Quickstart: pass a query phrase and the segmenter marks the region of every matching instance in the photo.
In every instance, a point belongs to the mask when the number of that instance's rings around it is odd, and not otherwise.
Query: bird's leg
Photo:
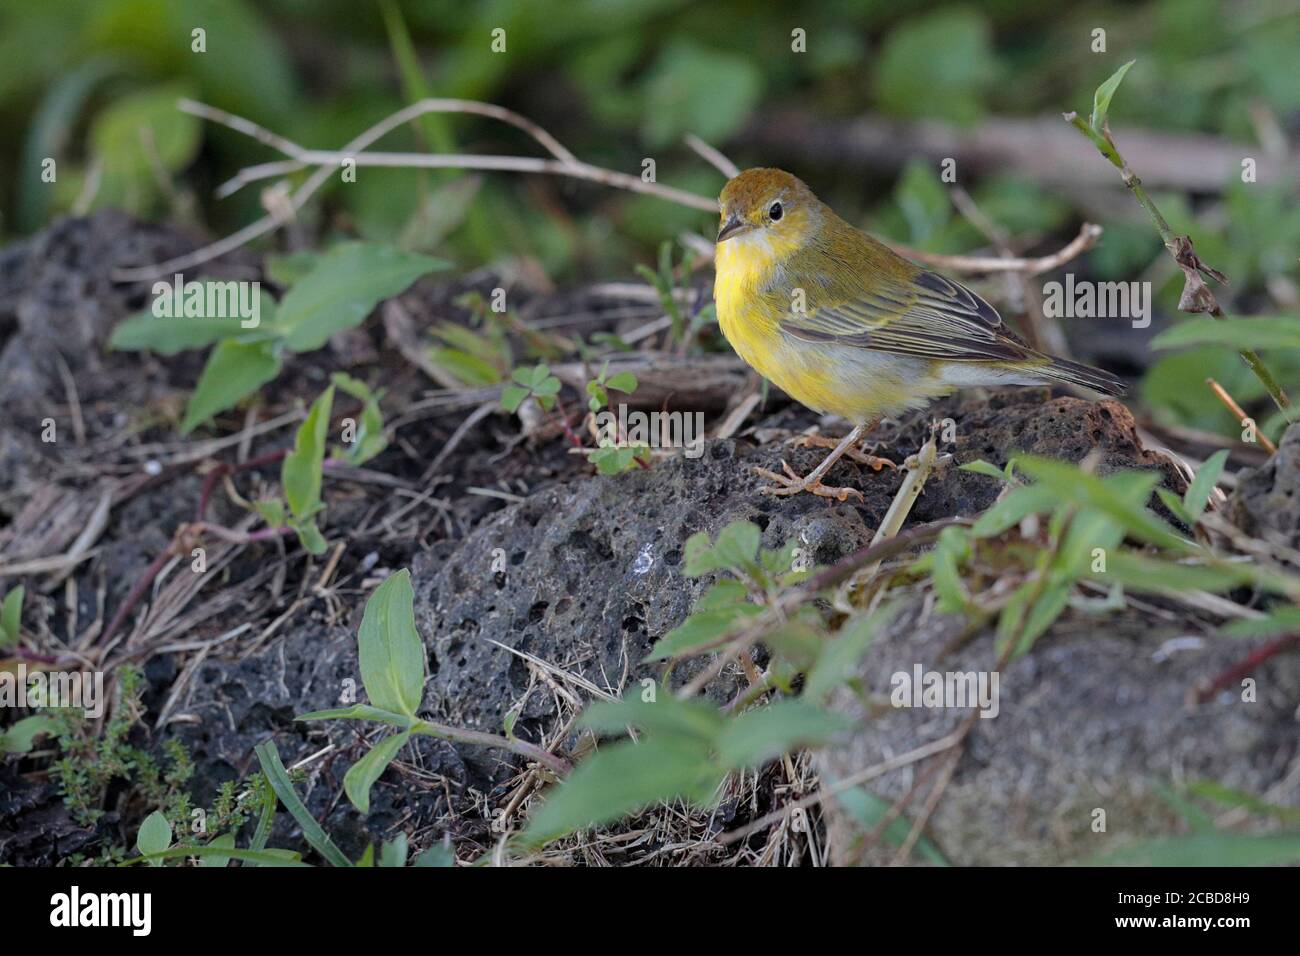
[[[873,455],[854,447],[849,447],[842,453],[845,457],[879,471],[885,467],[897,469],[897,464],[891,460]],[[795,447],[818,447],[835,449],[839,444],[839,440],[817,434],[805,434],[792,439],[790,444]],[[871,423],[863,427],[863,436],[869,434],[874,428],[877,423]]]
[[[786,474],[781,476],[767,469],[755,468],[757,473],[776,482],[776,486],[763,488],[762,493],[784,496],[807,492],[824,497],[835,498],[844,502],[852,494],[861,499],[865,498],[860,491],[847,487],[835,488],[822,485],[821,479],[835,463],[868,429],[866,425],[858,425],[846,436],[836,446],[816,468],[805,477],[800,478],[783,459],[782,466]]]

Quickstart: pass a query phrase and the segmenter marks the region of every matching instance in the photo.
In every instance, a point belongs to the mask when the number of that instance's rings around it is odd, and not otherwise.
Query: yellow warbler
[[[915,265],[838,217],[803,182],[783,170],[759,168],[742,172],[728,182],[721,193],[722,220],[716,247],[715,297],[720,328],[740,356],[757,371],[807,407],[846,418],[856,426],[812,473],[801,479],[783,462],[787,475],[761,472],[778,483],[765,491],[777,494],[813,493],[845,500],[855,489],[826,487],[820,482],[833,463],[882,417],[921,407],[964,386],[1068,382],[1109,394],[1122,393],[1123,383],[1106,372],[1037,352],[1014,335],[988,303],[960,284]]]

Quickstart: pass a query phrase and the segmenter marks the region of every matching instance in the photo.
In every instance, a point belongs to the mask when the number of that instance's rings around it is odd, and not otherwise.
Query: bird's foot
[[[850,496],[855,496],[860,500],[865,500],[864,495],[856,489],[845,487],[834,487],[823,485],[819,478],[812,475],[801,477],[783,460],[781,464],[786,475],[781,475],[764,468],[755,468],[756,473],[776,483],[775,485],[762,488],[760,493],[781,496],[790,496],[805,492],[822,497],[837,499],[842,502],[847,501]]]
[[[842,456],[869,467],[878,472],[883,468],[897,469],[898,465],[892,461],[863,451],[854,447],[849,447],[843,451]],[[803,448],[817,447],[835,449],[841,440],[817,434],[804,434],[791,439],[789,443],[792,447]]]

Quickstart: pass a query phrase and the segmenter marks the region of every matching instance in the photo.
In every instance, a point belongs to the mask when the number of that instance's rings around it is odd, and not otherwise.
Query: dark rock
[[[1293,774],[1300,747],[1293,708],[1300,695],[1300,657],[1274,658],[1255,673],[1257,701],[1245,702],[1241,688],[1224,691],[1195,710],[1185,705],[1187,690],[1250,652],[1249,642],[1206,635],[1188,647],[1186,624],[1156,620],[1131,609],[1100,618],[1069,610],[1032,650],[1000,672],[997,716],[975,719],[962,755],[925,831],[949,861],[957,865],[1052,865],[1104,855],[1136,840],[1176,830],[1178,816],[1159,796],[1175,781],[1207,780],[1294,807],[1299,800],[1294,790],[1269,793]],[[856,723],[848,740],[818,756],[828,785],[946,736],[970,715],[969,709],[891,707],[891,676],[897,672],[989,672],[996,662],[992,635],[986,631],[961,644],[962,621],[943,615],[926,616],[920,601],[906,608],[872,643],[857,670],[870,703],[844,690],[833,703]],[[873,778],[866,787],[891,804],[917,784],[921,790],[907,805],[906,818],[914,820],[949,753],[945,752]],[[898,849],[884,842],[859,857],[864,831],[838,803],[830,807],[832,847],[839,862],[886,863]],[[1105,811],[1105,833],[1092,830],[1098,809]]]
[[[1231,506],[1234,522],[1251,535],[1294,549],[1300,549],[1300,424],[1291,424],[1283,435],[1276,452],[1262,467],[1241,472],[1231,500]]]

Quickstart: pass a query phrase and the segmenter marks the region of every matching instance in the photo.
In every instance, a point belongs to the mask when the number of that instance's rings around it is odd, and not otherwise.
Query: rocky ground
[[[487,413],[431,475],[427,468],[483,397],[452,405],[429,404],[429,384],[399,353],[380,320],[292,363],[249,418],[229,417],[199,440],[178,442],[173,424],[202,359],[192,354],[167,359],[104,350],[113,323],[146,304],[148,287],[110,282],[112,267],[166,258],[197,244],[189,237],[107,213],[60,224],[0,256],[0,568],[50,558],[51,565],[23,576],[30,595],[23,625],[41,652],[143,666],[149,683],[142,736],[149,747],[176,737],[193,755],[195,803],[256,766],[253,745],[273,736],[287,764],[308,758],[301,794],[338,843],[355,856],[370,837],[405,828],[419,845],[447,835],[463,847],[491,848],[493,818],[519,781],[517,761],[501,752],[420,738],[375,788],[365,820],[342,797],[342,773],[362,752],[366,725],[293,723],[298,713],[336,705],[344,680],[357,678],[355,635],[367,591],[388,571],[411,567],[430,670],[424,707],[442,722],[498,733],[509,712],[521,738],[548,741],[563,730],[581,681],[612,692],[662,669],[640,663],[653,642],[684,619],[705,581],[682,576],[682,545],[691,534],[747,518],[762,528],[766,548],[798,537],[819,563],[830,563],[868,543],[903,477],[839,464],[827,481],[862,488],[862,503],[762,497],[753,467],[810,469],[823,451],[788,448],[782,440],[816,418],[775,396],[732,437],[708,442],[702,458],[665,458],[647,470],[601,478],[559,441],[520,441],[513,417]],[[1004,674],[1001,718],[977,723],[956,766],[920,761],[872,780],[874,791],[889,801],[908,794],[920,775],[952,773],[926,834],[955,863],[1042,863],[1078,859],[1128,836],[1166,832],[1175,820],[1153,792],[1177,779],[1212,779],[1290,806],[1297,803],[1294,701],[1300,696],[1300,657],[1279,657],[1265,666],[1254,706],[1227,694],[1190,709],[1186,692],[1252,646],[1204,640],[1215,619],[1188,607],[1155,601],[1104,617],[1074,609]],[[319,561],[276,543],[214,550],[203,580],[171,567],[155,587],[149,610],[102,647],[107,621],[180,523],[191,520],[203,481],[195,465],[286,446],[293,420],[245,442],[211,443],[311,400],[335,368],[382,383],[398,439],[363,472],[328,482],[325,532],[332,549]],[[911,523],[977,514],[995,500],[999,482],[955,467],[979,457],[1000,465],[1017,449],[1076,461],[1099,449],[1101,473],[1128,466],[1158,470],[1166,487],[1182,493],[1184,473],[1169,456],[1144,448],[1127,408],[1026,389],[957,397],[878,429],[879,453],[899,461],[922,444],[933,419],[953,418],[957,437],[914,508]],[[124,793],[97,829],[76,827],[38,761],[0,763],[0,863],[49,863],[103,839],[124,842],[140,811]],[[989,634],[964,635],[920,589],[861,664],[864,683],[887,696],[888,674],[918,663],[940,670],[987,669],[994,658]],[[819,758],[818,771],[832,783],[945,734],[952,721],[931,711],[877,710],[847,694],[838,705],[858,721],[854,735]],[[1294,428],[1277,460],[1242,479],[1230,513],[1250,532],[1263,523],[1299,544],[1300,434]],[[424,280],[402,298],[416,322],[451,314],[460,285]],[[832,855],[841,862],[888,860],[892,847],[860,853],[853,823],[830,813]],[[258,258],[242,254],[208,274],[257,279]],[[270,468],[239,477],[242,494],[277,478]],[[232,523],[240,513],[219,494],[212,508]],[[1107,808],[1108,832],[1093,833],[1091,813]],[[769,791],[737,820],[775,807]],[[283,814],[277,845],[295,843],[290,820]],[[59,427],[56,443],[40,440],[47,417]]]

